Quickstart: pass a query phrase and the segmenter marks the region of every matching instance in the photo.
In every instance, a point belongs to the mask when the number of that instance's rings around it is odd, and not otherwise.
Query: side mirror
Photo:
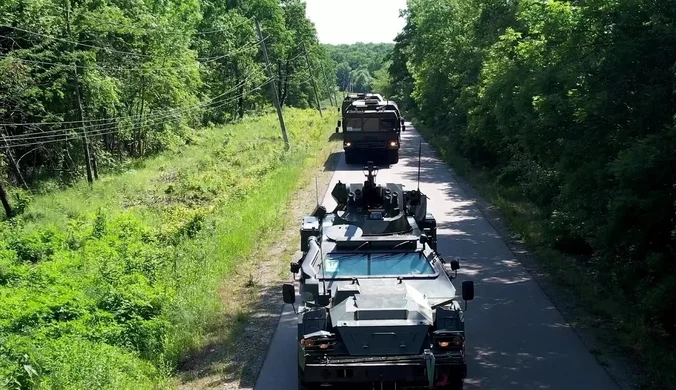
[[[473,281],[463,281],[462,286],[462,297],[464,301],[469,301],[474,299],[474,286]]]
[[[294,304],[295,302],[295,288],[293,284],[283,284],[282,292],[283,294],[283,299],[284,303],[289,304]],[[463,296],[464,294],[464,283],[463,285]]]
[[[296,274],[300,271],[300,264],[295,262],[291,262],[293,263],[290,263],[290,272],[295,275]]]
[[[428,237],[424,234],[422,234],[419,239],[419,241],[423,246],[424,247],[427,242],[428,244]]]
[[[457,259],[453,259],[452,261],[451,259],[451,269],[452,271],[456,271],[460,268],[459,261]]]
[[[337,127],[341,127],[342,122],[340,121],[342,120],[338,120],[337,123]]]

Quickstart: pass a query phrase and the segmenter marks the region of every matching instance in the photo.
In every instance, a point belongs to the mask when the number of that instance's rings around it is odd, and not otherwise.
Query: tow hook
[[[428,385],[429,389],[434,389],[435,365],[435,357],[431,350],[427,349],[423,352],[425,358],[428,380]]]

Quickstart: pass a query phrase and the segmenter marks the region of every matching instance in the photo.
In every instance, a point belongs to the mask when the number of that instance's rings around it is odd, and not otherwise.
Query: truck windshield
[[[397,120],[393,118],[351,118],[346,120],[346,132],[378,132],[395,131],[397,127],[396,124]]]
[[[357,253],[329,253],[324,260],[324,272],[327,279],[348,277],[373,276],[395,276],[418,275],[434,275],[435,271],[425,257],[419,252],[412,253],[373,253],[369,254]]]

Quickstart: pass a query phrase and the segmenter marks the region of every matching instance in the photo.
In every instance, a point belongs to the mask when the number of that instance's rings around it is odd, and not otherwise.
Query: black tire
[[[388,162],[390,165],[397,164],[399,161],[399,151],[397,150],[391,151],[393,150],[389,151],[388,152]]]
[[[355,154],[356,155],[355,151],[351,150],[346,150],[345,153],[345,163],[348,164],[354,164],[356,163],[355,159],[356,161]]]
[[[448,383],[440,389],[447,390],[463,390],[464,388],[464,380],[460,378],[454,378],[449,380],[449,383]]]
[[[308,385],[303,381],[304,377],[303,372],[299,366],[298,368],[298,390],[311,390],[314,388],[313,387]]]

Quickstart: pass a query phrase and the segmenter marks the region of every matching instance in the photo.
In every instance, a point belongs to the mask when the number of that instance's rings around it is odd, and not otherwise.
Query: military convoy
[[[304,217],[300,231],[302,257],[290,266],[299,287],[300,302],[297,312],[298,389],[338,388],[346,385],[350,388],[387,389],[461,389],[467,374],[464,315],[453,283],[460,265],[457,259],[446,261],[437,251],[437,230],[435,217],[427,211],[427,197],[419,190],[406,190],[403,185],[394,183],[376,185],[378,168],[371,161],[363,168],[366,179],[363,183],[337,183],[330,193],[337,204],[332,212],[319,204],[311,215]],[[296,284],[283,284],[283,301],[296,309]],[[473,281],[463,281],[461,295],[466,304],[475,297]]]
[[[373,160],[377,157],[384,157],[389,164],[398,164],[401,138],[401,132],[405,130],[404,120],[398,107],[394,101],[385,100],[380,94],[349,94],[345,98],[340,108],[343,120],[339,120],[336,129],[337,134],[342,128],[343,138],[343,146],[346,164],[358,163],[360,158],[369,160]]]

